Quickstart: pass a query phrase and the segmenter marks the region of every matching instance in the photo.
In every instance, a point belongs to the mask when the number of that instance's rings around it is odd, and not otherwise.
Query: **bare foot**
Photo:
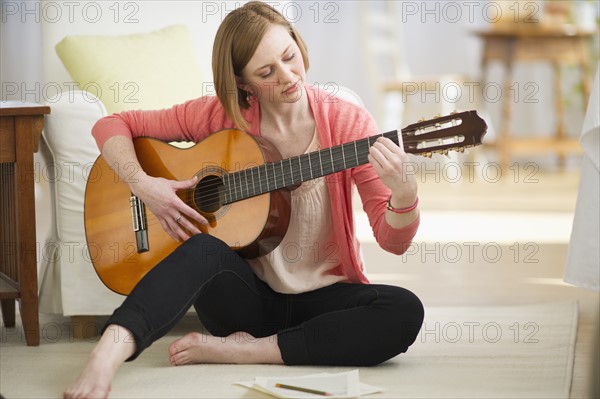
[[[90,355],[88,362],[78,379],[64,393],[64,398],[107,398],[111,388],[111,383],[116,371],[121,364],[135,352],[135,343],[129,330],[117,325],[109,325],[105,331],[94,349]]]
[[[190,333],[175,341],[169,346],[170,362],[175,366],[200,363],[243,364],[251,364],[264,363],[279,364],[283,363],[277,341],[277,335],[261,338],[255,338],[248,333],[240,332],[234,333],[226,337],[217,337],[193,332],[195,333]]]
[[[83,371],[77,380],[64,394],[64,398],[107,398],[111,388],[111,382],[116,370],[105,360],[100,357],[93,358],[91,357]]]

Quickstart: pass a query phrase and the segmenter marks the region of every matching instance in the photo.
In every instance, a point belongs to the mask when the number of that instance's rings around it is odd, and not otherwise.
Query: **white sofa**
[[[97,23],[60,21],[56,22],[42,21],[44,76],[47,87],[65,87],[65,91],[47,99],[52,111],[47,118],[40,152],[44,179],[39,179],[38,192],[48,192],[50,199],[37,204],[38,215],[50,212],[50,228],[46,237],[43,230],[38,232],[38,240],[43,242],[40,270],[40,312],[55,313],[73,317],[110,314],[125,298],[114,293],[104,286],[94,271],[86,245],[83,217],[83,202],[87,175],[90,167],[99,153],[90,131],[95,121],[108,114],[105,105],[90,93],[73,89],[72,79],[55,52],[55,46],[67,35],[105,35],[138,33],[157,30],[173,24],[186,25],[192,33],[198,54],[201,72],[210,78],[209,64],[213,37],[222,18],[220,7],[233,8],[233,3],[193,2],[135,2],[138,8],[120,11],[138,11],[135,15],[139,22],[135,24],[115,23],[111,20],[101,20]],[[353,91],[340,87],[337,96],[362,104],[359,98]],[[94,7],[101,6],[102,12],[113,17],[112,2],[92,2]]]
[[[233,6],[228,3],[218,3],[179,1],[97,2],[42,1],[39,10],[41,15],[43,76],[42,91],[53,112],[47,117],[39,157],[41,164],[38,169],[41,174],[36,192],[41,193],[36,208],[41,218],[50,211],[48,230],[41,228],[38,232],[40,254],[39,276],[40,312],[70,316],[110,314],[125,298],[112,292],[102,284],[91,265],[85,239],[83,221],[83,199],[88,169],[99,153],[90,131],[94,123],[107,113],[105,106],[93,94],[77,90],[74,81],[56,53],[55,46],[68,35],[125,35],[155,31],[170,25],[185,25],[190,32],[196,49],[199,68],[205,81],[211,81],[210,56],[213,38],[225,8]]]

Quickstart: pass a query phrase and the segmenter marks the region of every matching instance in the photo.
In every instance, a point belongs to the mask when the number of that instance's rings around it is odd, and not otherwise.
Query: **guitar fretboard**
[[[229,173],[222,178],[225,190],[225,204],[236,202],[252,197],[283,188],[297,185],[303,182],[321,177],[344,170],[368,163],[369,149],[379,137],[386,137],[392,140],[395,144],[399,146],[398,131],[394,130],[359,140],[293,157],[279,161],[267,163],[240,171]]]

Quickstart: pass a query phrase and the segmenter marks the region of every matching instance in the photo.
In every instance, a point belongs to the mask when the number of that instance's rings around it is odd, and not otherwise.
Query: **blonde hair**
[[[257,1],[252,1],[229,13],[222,22],[217,32],[213,48],[212,67],[216,93],[227,114],[232,120],[237,128],[244,130],[248,129],[249,125],[242,115],[242,109],[248,109],[250,105],[246,97],[248,93],[238,87],[236,76],[240,77],[243,69],[245,68],[271,24],[277,24],[286,28],[299,48],[303,59],[305,70],[309,67],[308,55],[305,43],[294,27],[275,9],[267,4]]]

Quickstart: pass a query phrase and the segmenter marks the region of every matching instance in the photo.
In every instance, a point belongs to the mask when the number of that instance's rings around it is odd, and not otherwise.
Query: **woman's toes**
[[[170,355],[173,355],[182,351],[192,346],[199,345],[202,341],[202,334],[197,333],[193,332],[194,333],[189,333],[171,343],[168,350]]]

